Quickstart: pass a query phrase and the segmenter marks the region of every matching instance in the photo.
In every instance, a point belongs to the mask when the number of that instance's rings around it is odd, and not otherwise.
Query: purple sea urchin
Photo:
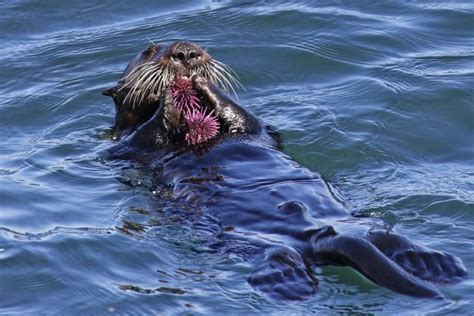
[[[189,145],[194,145],[206,142],[213,137],[216,136],[219,131],[220,125],[218,119],[213,115],[214,111],[206,114],[206,111],[201,106],[195,89],[194,89],[192,80],[178,75],[171,86],[171,91],[175,105],[182,114],[188,130],[185,139]]]
[[[220,126],[219,122],[213,114],[214,110],[207,114],[202,110],[194,110],[190,116],[186,117],[186,122],[188,126],[189,130],[185,137],[187,142],[192,145],[202,143],[217,135]]]
[[[171,90],[173,98],[175,105],[182,114],[183,112],[185,116],[189,115],[195,110],[200,108],[199,99],[193,86],[192,80],[182,76],[177,76],[175,80],[171,86]]]

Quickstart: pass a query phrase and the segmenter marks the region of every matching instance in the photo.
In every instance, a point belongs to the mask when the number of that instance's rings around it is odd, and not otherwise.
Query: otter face
[[[135,57],[129,64],[116,86],[103,92],[104,95],[112,96],[116,106],[115,122],[113,128],[114,138],[119,138],[124,134],[128,134],[132,132],[139,126],[149,120],[158,109],[161,101],[165,96],[171,85],[178,77],[185,77],[189,78],[194,75],[199,75],[227,91],[234,91],[233,85],[241,85],[237,80],[234,72],[226,65],[213,59],[210,54],[196,44],[184,41],[179,41],[168,45],[152,45]]]

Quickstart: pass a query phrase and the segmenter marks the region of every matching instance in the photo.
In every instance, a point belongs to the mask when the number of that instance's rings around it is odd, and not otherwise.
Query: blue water
[[[474,2],[470,1],[271,1],[144,1],[131,3],[112,1],[0,1],[0,315],[76,314],[81,315],[106,314],[229,314],[329,314],[352,313],[381,314],[470,314],[474,309],[474,51]],[[441,288],[447,300],[437,301],[409,298],[378,287],[349,268],[316,268],[320,288],[311,300],[295,303],[274,302],[251,288],[245,280],[252,267],[238,255],[201,252],[203,240],[167,210],[174,208],[170,201],[154,194],[149,172],[129,162],[104,161],[100,153],[112,144],[107,132],[113,121],[113,103],[100,92],[114,84],[130,59],[151,42],[169,42],[185,38],[206,47],[214,57],[234,68],[246,90],[238,90],[239,102],[283,134],[285,151],[301,164],[323,174],[342,192],[351,210],[382,218],[395,230],[427,246],[455,254],[462,259],[472,276],[461,284]]]

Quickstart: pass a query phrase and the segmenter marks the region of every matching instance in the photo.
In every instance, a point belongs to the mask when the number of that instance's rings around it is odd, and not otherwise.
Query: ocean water
[[[261,314],[290,315],[323,314],[470,314],[474,309],[474,4],[470,1],[139,1],[135,2],[101,1],[0,1],[0,315],[155,315],[238,315]],[[170,42],[184,39],[201,44],[217,59],[234,68],[246,90],[238,90],[239,102],[283,134],[285,150],[299,163],[321,173],[340,189],[350,210],[384,219],[394,230],[432,248],[453,253],[461,258],[472,275],[463,283],[441,288],[447,300],[412,299],[378,287],[349,268],[315,267],[320,287],[312,299],[293,303],[273,301],[253,290],[245,280],[253,267],[237,255],[199,251],[204,241],[168,211],[174,205],[154,194],[150,173],[133,162],[105,161],[100,154],[112,144],[107,132],[113,121],[113,101],[100,93],[115,83],[129,60],[151,42]]]

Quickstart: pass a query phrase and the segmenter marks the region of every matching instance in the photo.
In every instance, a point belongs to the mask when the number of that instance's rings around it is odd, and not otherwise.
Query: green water
[[[246,90],[238,90],[239,102],[283,134],[285,150],[301,164],[324,175],[341,190],[351,210],[383,218],[395,230],[427,246],[459,256],[473,275],[474,261],[474,3],[470,1],[221,1],[145,1],[129,3],[112,1],[0,1],[0,286],[0,315],[23,315],[168,314],[217,315],[276,314],[285,315],[358,313],[371,314],[470,314],[474,309],[472,276],[461,284],[440,288],[448,299],[442,301],[422,300],[399,295],[377,286],[348,268],[315,268],[321,287],[311,300],[294,303],[275,302],[254,291],[245,280],[252,267],[237,255],[196,251],[204,242],[190,229],[162,211],[174,206],[154,195],[149,173],[128,162],[102,161],[100,153],[112,144],[104,135],[113,121],[113,102],[101,95],[101,91],[115,83],[129,60],[150,42],[165,42],[186,39],[206,47],[214,57],[234,68]]]

